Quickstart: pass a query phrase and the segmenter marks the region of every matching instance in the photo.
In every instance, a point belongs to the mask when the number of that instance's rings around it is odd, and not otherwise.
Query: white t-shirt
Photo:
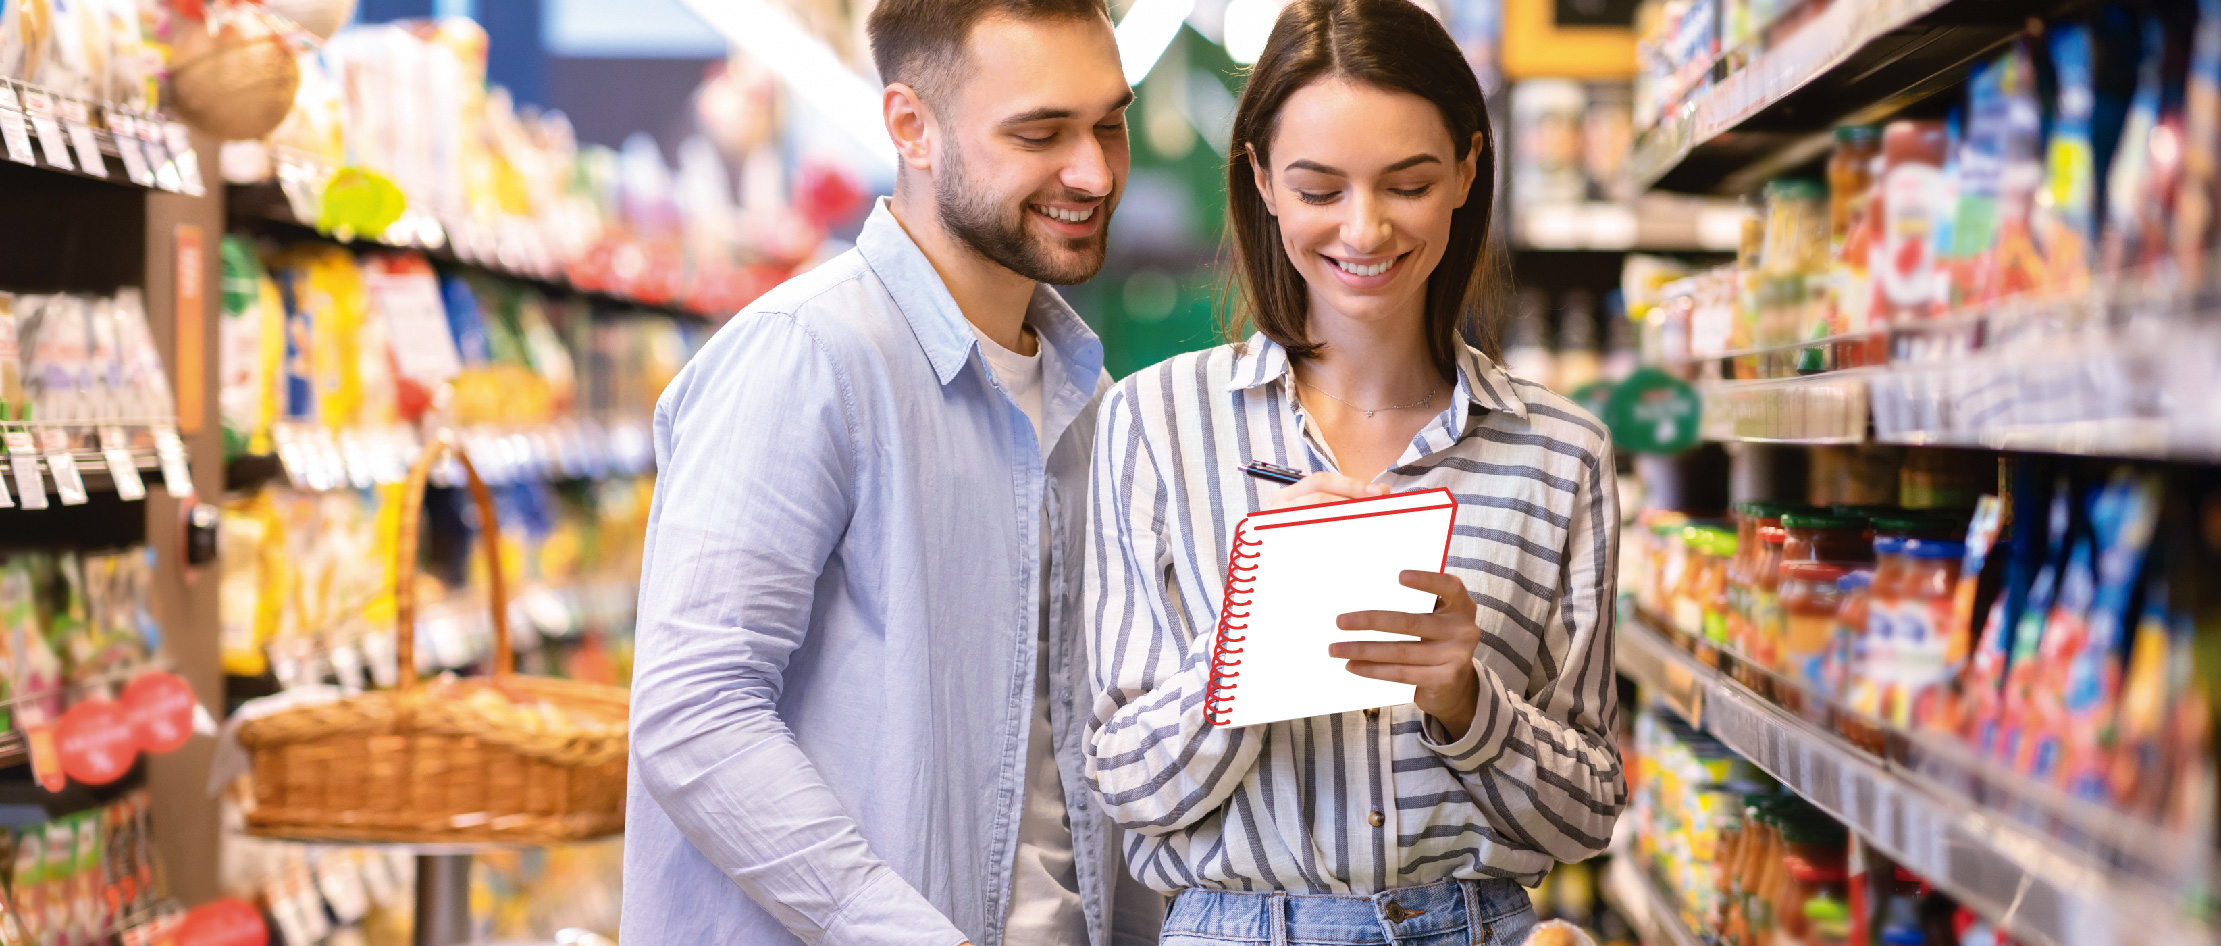
[[[1074,862],[1071,829],[1059,771],[1052,753],[1048,709],[1048,624],[1050,551],[1045,507],[1040,528],[1041,609],[1036,621],[1037,653],[1034,706],[1029,730],[1024,802],[1019,826],[1010,901],[1003,942],[1029,946],[1088,946]],[[1044,375],[1041,355],[1020,356],[981,334],[980,349],[991,370],[1034,427],[1037,445],[1044,438]]]

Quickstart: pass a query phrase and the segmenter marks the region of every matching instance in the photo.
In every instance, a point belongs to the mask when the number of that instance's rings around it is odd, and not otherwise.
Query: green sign
[[[1657,368],[1645,367],[1637,370],[1610,391],[1600,415],[1610,431],[1617,449],[1639,453],[1674,453],[1689,449],[1698,443],[1702,401],[1689,384]]]

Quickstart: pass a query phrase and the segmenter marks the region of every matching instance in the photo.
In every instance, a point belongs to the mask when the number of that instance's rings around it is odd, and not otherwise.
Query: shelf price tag
[[[276,178],[289,209],[298,224],[315,227],[320,217],[318,199],[320,189],[313,177],[313,170],[295,159],[282,155],[277,158]]]
[[[154,176],[147,162],[137,120],[127,113],[114,109],[106,111],[107,123],[119,157],[124,166],[127,178],[133,183],[143,187],[155,187]]]
[[[28,510],[40,510],[49,508],[35,443],[27,430],[10,430],[0,434],[0,443],[5,445],[11,469],[16,481],[17,491],[21,496],[21,508]]]
[[[38,159],[31,143],[27,121],[21,110],[21,103],[14,88],[4,81],[0,81],[0,140],[4,140],[6,153],[10,160],[27,165],[36,165]]]
[[[165,488],[173,498],[184,499],[194,496],[194,489],[183,443],[174,427],[165,425],[156,427],[153,432],[156,452],[163,478]]]
[[[168,121],[161,124],[166,134],[166,141],[174,157],[183,192],[194,197],[205,196],[206,187],[196,152],[192,146],[189,130],[182,122]]]
[[[25,88],[21,94],[32,126],[36,132],[47,163],[52,166],[67,170],[76,170],[67,149],[67,142],[59,125],[55,120],[52,100],[45,92]]]
[[[90,125],[90,113],[85,103],[74,99],[63,98],[56,104],[62,123],[76,152],[79,166],[86,174],[103,178],[109,177],[97,139]]]
[[[120,427],[107,426],[100,428],[99,435],[104,459],[119,497],[126,501],[135,501],[145,498],[145,484],[138,471],[136,460],[130,451],[128,438]]]
[[[40,445],[44,453],[49,473],[54,481],[58,501],[64,506],[85,504],[89,497],[71,449],[70,437],[60,428],[48,427],[41,430]]]
[[[160,124],[152,119],[138,121],[137,126],[148,165],[154,176],[156,187],[173,192],[182,192],[183,188],[176,166],[163,139],[164,133]]]

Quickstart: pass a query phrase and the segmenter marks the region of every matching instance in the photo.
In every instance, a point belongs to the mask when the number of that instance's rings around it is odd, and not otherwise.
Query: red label
[[[121,700],[139,749],[151,754],[165,753],[181,747],[191,736],[195,697],[188,683],[173,673],[158,671],[141,675],[130,682],[123,692]]]
[[[204,904],[189,911],[177,928],[173,941],[176,946],[264,946],[270,939],[268,930],[259,911],[253,906],[238,898],[223,898]]]
[[[125,710],[114,701],[97,697],[78,702],[65,712],[55,728],[55,742],[61,768],[70,778],[87,785],[102,785],[115,781],[129,770],[138,753],[138,741]]]

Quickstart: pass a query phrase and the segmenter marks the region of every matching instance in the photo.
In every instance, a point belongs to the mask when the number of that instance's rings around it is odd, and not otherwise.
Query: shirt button
[[[1385,820],[1383,813],[1377,810],[1370,812],[1367,819],[1370,826],[1376,828],[1383,827]]]
[[[1378,708],[1372,708],[1364,710],[1364,715],[1369,719],[1377,719],[1379,715],[1379,711]]]

